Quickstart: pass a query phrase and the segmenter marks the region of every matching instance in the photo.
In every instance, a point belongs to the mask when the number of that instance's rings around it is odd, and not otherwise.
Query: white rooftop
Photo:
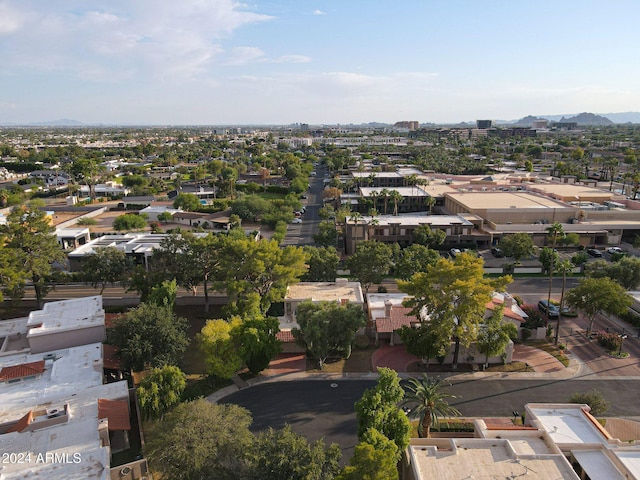
[[[405,213],[397,215],[379,215],[374,217],[368,216],[362,216],[358,221],[359,224],[365,224],[371,222],[374,218],[378,222],[376,226],[403,225],[412,225],[416,226],[424,224],[436,227],[443,227],[451,225],[473,226],[471,222],[459,215],[429,215],[428,212],[416,212],[414,213]],[[348,223],[356,223],[348,217],[347,217]]]
[[[46,302],[42,310],[34,311],[29,314],[27,325],[30,329],[28,335],[29,337],[51,333],[52,330],[61,331],[76,330],[80,328],[85,328],[93,326],[104,325],[105,319],[101,296],[94,296],[47,303]]]
[[[567,405],[539,404],[539,406],[529,406],[528,410],[547,432],[556,444],[561,447],[565,444],[606,444],[607,442],[603,434],[595,425],[592,417],[588,417],[583,409],[588,407],[584,405]]]
[[[414,186],[412,187],[390,187],[386,188],[391,192],[396,191],[404,197],[430,197],[431,195],[424,190],[421,186]],[[373,196],[373,192],[377,192],[375,193],[380,196],[381,188],[377,187],[360,187],[360,191],[361,195],[365,197],[369,197]],[[394,203],[389,199],[390,204]]]
[[[285,301],[298,300],[325,301],[336,301],[347,300],[351,303],[355,303],[362,304],[364,300],[360,283],[347,281],[344,279],[338,279],[334,282],[302,282],[288,286]]]

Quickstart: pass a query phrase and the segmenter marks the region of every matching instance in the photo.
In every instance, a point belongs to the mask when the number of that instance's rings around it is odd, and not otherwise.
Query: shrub
[[[381,285],[377,288],[378,293],[387,293],[388,291],[388,290],[385,286]]]
[[[529,338],[531,337],[532,333],[531,329],[527,328],[522,328],[521,331],[522,339],[525,341]]]
[[[84,226],[93,226],[98,224],[97,220],[93,218],[87,217],[78,220],[77,225]]]
[[[289,192],[289,188],[287,187],[279,186],[275,185],[271,185],[266,187],[266,192],[280,194],[288,194]]]
[[[512,298],[516,301],[517,305],[521,307],[524,305],[524,301],[523,300],[520,296],[516,295],[512,295]]]
[[[621,338],[619,334],[613,333],[609,333],[600,331],[596,333],[596,338],[599,344],[606,349],[610,351],[616,351],[620,348],[621,344]]]
[[[524,328],[531,329],[537,328],[546,325],[546,320],[542,314],[535,306],[529,305],[525,305],[521,308],[528,316],[526,322],[522,325]]]
[[[370,339],[367,335],[359,334],[361,335],[356,335],[354,342],[354,343],[357,348],[364,349],[368,347],[370,343]]]
[[[602,415],[607,412],[609,408],[609,404],[598,390],[594,389],[588,392],[574,393],[569,399],[569,403],[580,404],[587,404],[591,409],[591,414],[595,416]]]

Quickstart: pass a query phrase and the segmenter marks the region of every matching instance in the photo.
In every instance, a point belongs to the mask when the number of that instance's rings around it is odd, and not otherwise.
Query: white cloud
[[[83,0],[63,0],[54,2],[38,2],[38,9],[33,8],[31,3],[16,4],[12,7],[7,3],[0,3],[0,35],[12,35],[14,48],[0,47],[5,66],[68,72],[76,76],[82,74],[75,65],[83,65],[93,71],[108,70],[153,77],[162,76],[193,77],[202,74],[214,65],[214,60],[223,50],[221,43],[238,28],[255,23],[269,21],[272,17],[249,11],[244,5],[232,0],[184,0],[177,2],[170,0],[116,0],[104,3],[101,10],[87,10]],[[24,17],[29,19],[29,29],[22,28]]]
[[[265,54],[262,50],[256,47],[236,47],[231,50],[229,57],[231,58],[225,62],[224,65],[235,66],[239,66],[248,64],[264,58]]]
[[[307,56],[301,55],[285,55],[269,61],[275,63],[307,63],[311,62],[311,58]]]
[[[326,13],[320,10],[317,9],[312,12],[314,16],[315,15],[325,15]]]
[[[20,29],[24,23],[24,17],[18,9],[12,7],[9,2],[0,2],[0,36],[12,34]]]

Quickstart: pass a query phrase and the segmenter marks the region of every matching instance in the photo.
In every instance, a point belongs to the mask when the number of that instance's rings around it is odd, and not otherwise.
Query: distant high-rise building
[[[537,129],[544,129],[548,127],[549,123],[549,121],[545,119],[541,120],[536,120],[532,122],[532,128]]]
[[[399,128],[405,128],[409,130],[410,131],[415,131],[419,129],[420,128],[419,123],[418,121],[399,121],[394,124],[394,127]]]
[[[492,127],[492,120],[476,120],[477,128],[480,129],[487,129]]]

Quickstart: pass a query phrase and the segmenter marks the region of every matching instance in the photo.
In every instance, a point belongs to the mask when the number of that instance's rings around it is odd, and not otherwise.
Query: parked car
[[[503,252],[500,248],[496,247],[492,247],[494,248],[491,248],[491,252],[495,258],[500,258],[504,257],[504,253]]]
[[[601,251],[593,248],[591,248],[587,250],[587,254],[593,257],[603,257],[603,255]]]
[[[564,317],[576,317],[578,316],[578,312],[574,310],[567,306],[564,306],[561,310],[561,315]]]
[[[615,246],[614,247],[610,247],[606,249],[606,251],[607,253],[612,255],[615,254],[622,254],[623,256],[627,252],[619,247]]]
[[[559,311],[559,307],[551,303],[551,304],[546,300],[540,300],[538,303],[538,309],[546,315],[548,309],[548,318],[558,318],[560,313]]]
[[[302,223],[302,219],[300,218],[295,218],[290,222],[293,224],[300,224]]]
[[[452,258],[456,258],[461,252],[461,250],[457,248],[454,248],[450,249],[449,253]]]

